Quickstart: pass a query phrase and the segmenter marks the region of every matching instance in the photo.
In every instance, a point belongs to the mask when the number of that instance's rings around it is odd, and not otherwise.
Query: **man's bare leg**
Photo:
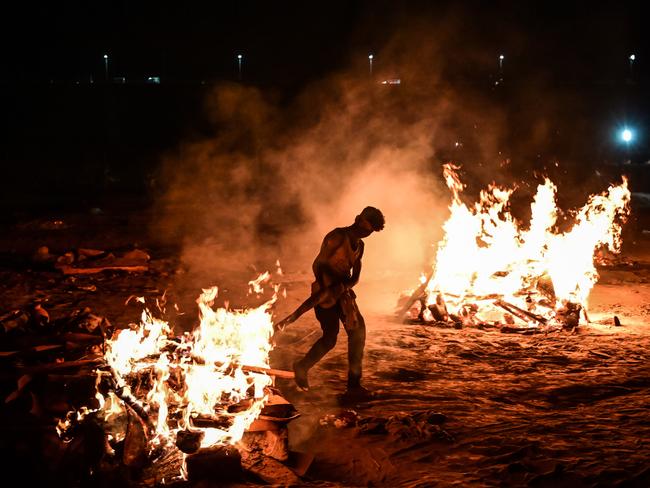
[[[304,390],[309,390],[308,375],[308,371],[319,361],[336,345],[339,328],[340,313],[340,306],[338,303],[333,307],[326,309],[319,307],[315,307],[315,313],[323,331],[323,336],[314,343],[303,359],[295,362],[293,366],[295,377],[295,381],[298,387]]]

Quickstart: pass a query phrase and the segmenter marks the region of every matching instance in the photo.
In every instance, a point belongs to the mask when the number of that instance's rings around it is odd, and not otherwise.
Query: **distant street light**
[[[628,144],[633,140],[634,136],[633,132],[630,129],[626,128],[621,131],[621,139],[627,144]]]
[[[369,64],[369,73],[372,77],[373,66],[373,62],[374,56],[373,54],[369,54],[368,56]]]
[[[631,54],[628,59],[629,59],[630,78],[633,78],[633,65],[636,58],[635,54]]]
[[[103,59],[104,57],[105,71],[105,81],[108,82],[109,76],[109,72],[108,63],[109,63],[107,54],[104,54]]]
[[[241,80],[242,78],[242,62],[243,56],[242,54],[238,54],[237,56],[238,64],[238,79]]]
[[[502,53],[500,56],[499,54],[499,70],[501,73],[503,66],[503,62],[505,57]]]

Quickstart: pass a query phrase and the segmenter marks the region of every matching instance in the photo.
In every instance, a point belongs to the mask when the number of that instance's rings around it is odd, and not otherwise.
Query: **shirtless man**
[[[316,316],[324,335],[313,345],[304,358],[294,363],[295,381],[299,388],[305,390],[309,388],[308,371],[328,352],[335,346],[339,329],[339,322],[343,322],[348,338],[348,370],[347,393],[354,396],[365,396],[370,393],[361,386],[362,360],[366,333],[364,320],[360,313],[355,300],[356,296],[352,289],[358,282],[361,270],[361,261],[364,250],[364,243],[362,239],[384,228],[385,220],[382,212],[373,207],[365,207],[351,226],[334,229],[325,236],[320,251],[313,264],[313,270],[316,280],[312,285],[312,299]]]

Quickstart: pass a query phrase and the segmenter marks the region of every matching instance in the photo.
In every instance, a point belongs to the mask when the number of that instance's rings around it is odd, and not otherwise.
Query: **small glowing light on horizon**
[[[108,59],[108,55],[106,54],[104,54],[103,58],[106,59]]]
[[[630,142],[633,138],[633,134],[631,130],[626,128],[621,133],[621,137],[624,142]]]
[[[629,57],[630,62],[631,61],[634,61],[635,59],[635,54],[631,54]]]
[[[368,59],[372,60],[374,57],[374,55],[373,54],[369,54],[368,57]]]
[[[242,54],[238,54],[237,57],[240,61],[243,57],[243,56]]]
[[[500,60],[504,60],[505,56],[501,54],[499,57]]]

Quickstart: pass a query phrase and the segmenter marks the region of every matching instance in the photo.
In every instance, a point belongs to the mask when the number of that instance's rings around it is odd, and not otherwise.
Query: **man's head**
[[[380,210],[374,207],[369,206],[364,208],[360,214],[355,217],[355,224],[363,230],[364,237],[368,236],[374,231],[380,231],[384,228],[385,222],[384,216]]]

